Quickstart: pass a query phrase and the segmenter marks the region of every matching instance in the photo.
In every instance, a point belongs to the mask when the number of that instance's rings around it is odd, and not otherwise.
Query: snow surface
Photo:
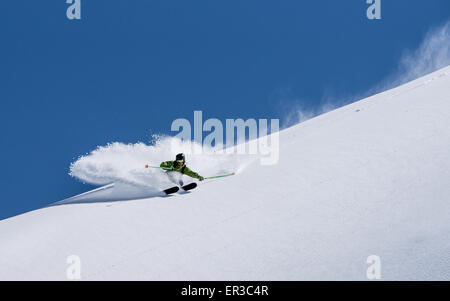
[[[81,260],[81,276],[83,280],[366,280],[367,260],[368,255],[378,255],[381,260],[381,276],[383,280],[450,280],[450,66],[404,85],[348,105],[282,131],[280,135],[280,161],[277,165],[263,166],[255,158],[232,156],[220,158],[192,156],[189,166],[203,174],[239,169],[238,175],[202,183],[191,193],[160,198],[156,190],[164,182],[158,171],[141,168],[143,164],[162,161],[172,158],[171,138],[162,139],[153,146],[113,144],[100,148],[76,161],[71,167],[71,174],[84,181],[106,186],[95,191],[62,201],[55,205],[0,221],[0,280],[66,280],[67,257],[76,254]]]

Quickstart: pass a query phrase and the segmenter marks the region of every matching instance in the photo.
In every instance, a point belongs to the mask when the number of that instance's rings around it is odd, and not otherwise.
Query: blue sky
[[[152,134],[169,134],[172,121],[177,118],[193,118],[193,110],[202,110],[205,118],[278,118],[285,126],[289,115],[299,108],[309,111],[318,111],[326,102],[338,105],[351,100],[357,95],[364,95],[384,79],[397,72],[399,63],[406,50],[416,50],[429,30],[446,22],[450,16],[450,2],[446,0],[415,1],[407,0],[382,0],[382,20],[367,20],[365,0],[336,1],[332,0],[228,0],[224,1],[196,0],[127,1],[123,0],[82,0],[82,20],[67,20],[65,0],[42,1],[26,0],[22,1],[3,1],[0,8],[3,13],[0,19],[1,46],[0,51],[1,149],[1,178],[0,219],[32,210],[85,191],[90,188],[68,176],[69,165],[79,156],[109,142],[133,143],[138,141],[149,142]]]

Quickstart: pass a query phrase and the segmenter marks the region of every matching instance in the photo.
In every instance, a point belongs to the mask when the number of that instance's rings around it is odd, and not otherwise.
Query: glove
[[[203,181],[204,179],[204,177],[200,176],[198,178],[199,181]]]

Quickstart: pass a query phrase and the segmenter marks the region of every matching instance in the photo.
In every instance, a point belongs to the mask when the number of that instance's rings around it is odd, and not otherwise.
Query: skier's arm
[[[167,162],[162,162],[160,165],[160,167],[166,170],[171,170],[173,169],[173,165],[172,161],[165,161]]]
[[[184,169],[184,174],[193,178],[204,180],[202,179],[204,178],[197,173],[191,170],[186,166]]]

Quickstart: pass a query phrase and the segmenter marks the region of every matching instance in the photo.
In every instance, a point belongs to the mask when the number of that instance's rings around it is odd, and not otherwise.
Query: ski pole
[[[166,170],[171,170],[171,168],[157,166],[153,166],[145,165],[145,168],[158,168]]]
[[[214,176],[208,177],[203,178],[205,179],[211,179],[225,177],[233,175],[235,175],[235,172],[233,172],[233,173],[221,175]]]

